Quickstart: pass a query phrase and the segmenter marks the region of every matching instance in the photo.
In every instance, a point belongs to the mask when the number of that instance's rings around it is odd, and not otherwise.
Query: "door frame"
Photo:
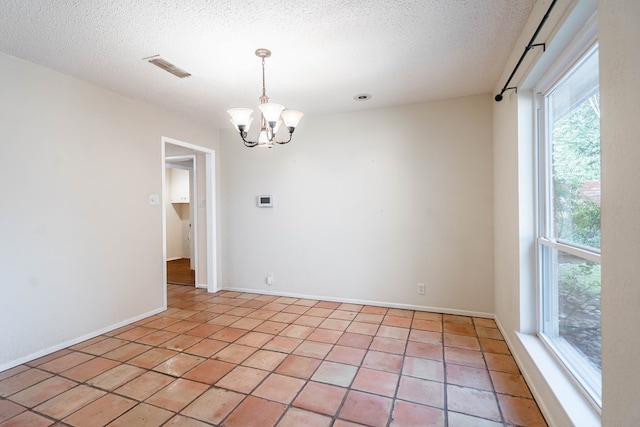
[[[165,157],[166,153],[166,144],[170,144],[192,150],[195,152],[204,154],[205,162],[205,177],[204,181],[205,195],[205,200],[198,200],[197,195],[193,205],[194,209],[200,209],[203,202],[205,206],[206,240],[206,288],[208,292],[213,293],[219,291],[217,280],[218,275],[217,266],[217,251],[216,244],[217,240],[216,215],[215,150],[164,136],[161,138],[162,196],[162,236],[164,307],[167,303],[166,282],[167,278],[166,261],[167,254],[166,245],[166,213],[164,209],[164,199],[166,192],[166,182],[165,175],[166,161]],[[194,182],[198,181],[195,171],[195,160],[194,163]],[[198,252],[197,246],[194,251]]]

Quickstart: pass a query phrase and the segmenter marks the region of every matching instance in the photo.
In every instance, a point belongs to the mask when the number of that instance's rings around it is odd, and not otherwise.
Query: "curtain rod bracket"
[[[536,47],[542,46],[543,48],[543,52],[546,52],[546,43],[536,43],[538,44],[533,44],[528,47],[528,49],[530,49]]]
[[[518,92],[517,87],[513,86],[515,87],[508,87],[503,89],[500,94],[499,94],[495,96],[495,100],[498,102],[502,100],[503,98],[503,93],[509,90],[514,90],[516,94]]]

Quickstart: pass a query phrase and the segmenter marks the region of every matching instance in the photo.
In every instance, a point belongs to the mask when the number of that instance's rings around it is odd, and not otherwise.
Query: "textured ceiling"
[[[270,100],[304,112],[309,116],[381,107],[491,92],[522,28],[533,6],[533,0],[182,0],[1,0],[0,5],[0,51],[36,63],[139,100],[173,110],[184,116],[222,128],[230,127],[225,111],[231,107],[257,105],[262,86],[260,60],[254,54],[255,48],[266,47],[274,53],[266,62],[266,89]],[[159,54],[193,75],[187,78],[179,79],[141,59]],[[353,101],[353,95],[369,92],[374,97],[366,102]]]

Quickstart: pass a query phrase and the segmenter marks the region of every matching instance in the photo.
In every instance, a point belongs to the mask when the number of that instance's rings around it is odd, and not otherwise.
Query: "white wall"
[[[491,100],[488,94],[428,103],[303,119],[290,144],[269,149],[246,148],[232,129],[221,132],[221,183],[222,283],[224,287],[301,295],[358,300],[485,313],[493,313],[492,129]],[[276,203],[274,208],[256,208],[256,195],[272,194]],[[426,295],[416,295],[417,282],[426,283]],[[264,284],[267,272],[274,272],[274,286]]]
[[[640,120],[638,120],[640,92],[640,54],[637,49],[640,38],[640,3],[635,0],[599,0],[599,10],[602,158],[602,261],[603,265],[602,308],[603,388],[603,424],[607,426],[624,426],[637,425],[640,418],[640,406],[637,399],[640,394],[640,337],[637,328],[640,323],[640,220]]]
[[[0,282],[2,286],[0,301],[0,369],[128,320],[162,308],[164,289],[162,281],[163,255],[161,212],[164,205],[150,206],[149,195],[162,193],[161,135],[213,148],[217,148],[218,132],[169,113],[18,59],[0,53],[0,128],[2,132],[0,151],[4,161],[0,173]]]

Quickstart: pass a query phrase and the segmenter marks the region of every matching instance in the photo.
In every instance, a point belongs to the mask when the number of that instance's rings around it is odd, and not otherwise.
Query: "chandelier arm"
[[[254,141],[249,141],[245,139],[247,135],[247,133],[245,132],[240,132],[240,135],[243,141],[245,146],[250,148],[258,145],[258,141],[252,142]]]
[[[292,139],[293,129],[289,128],[290,130],[289,135],[289,139],[285,141],[278,141],[274,138],[273,142],[275,142],[278,144],[283,145],[289,143]]]

